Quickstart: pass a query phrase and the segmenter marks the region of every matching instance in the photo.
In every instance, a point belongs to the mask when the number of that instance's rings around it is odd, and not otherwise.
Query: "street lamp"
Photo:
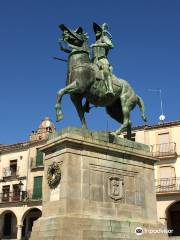
[[[18,184],[19,189],[19,193],[18,193],[20,200],[20,201],[24,198],[23,194],[24,196],[22,189],[23,184],[24,185],[21,180],[20,180]]]
[[[22,189],[23,184],[24,185],[20,179],[20,182],[18,184],[20,192]]]

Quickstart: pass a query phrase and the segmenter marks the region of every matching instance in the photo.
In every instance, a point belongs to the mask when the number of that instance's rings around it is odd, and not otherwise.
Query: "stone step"
[[[51,240],[57,239],[56,240],[60,239],[67,240],[65,239],[78,240],[106,240],[148,240],[155,239],[162,240],[169,239],[167,236],[167,239],[164,235],[160,234],[144,234],[141,236],[137,236],[132,232],[112,232],[111,229],[105,231],[90,229],[85,230],[84,231],[83,226],[79,226],[79,228],[78,229],[72,228],[65,228],[63,227],[62,229],[58,228],[54,229],[43,229],[43,231],[36,231],[38,232],[33,231],[33,233],[31,236],[31,240],[36,240],[38,235],[38,240],[42,240],[46,239]],[[63,236],[63,238],[60,237]]]
[[[104,219],[91,219],[85,218],[63,217],[54,217],[56,218],[41,219],[35,224],[34,224],[32,233],[31,240],[36,240],[38,235],[38,240],[44,240],[46,236],[46,238],[50,240],[57,239],[72,239],[75,235],[77,240],[91,240],[95,239],[112,240],[117,240],[115,239],[124,240],[139,240],[144,239],[149,240],[157,238],[157,234],[144,234],[141,236],[136,236],[134,231],[137,226],[142,226],[142,228],[151,229],[161,229],[163,225],[155,224],[142,224],[134,222],[124,221],[119,221]],[[158,234],[158,240],[164,239],[162,240],[168,239],[164,235]],[[60,237],[63,236],[63,238]]]

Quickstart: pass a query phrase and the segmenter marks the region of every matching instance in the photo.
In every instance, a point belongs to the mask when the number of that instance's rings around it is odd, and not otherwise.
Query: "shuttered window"
[[[163,166],[165,167],[160,167],[160,187],[161,191],[172,191],[175,187],[176,182],[175,179],[175,171],[174,167],[168,166]]]
[[[36,155],[36,166],[42,166],[43,164],[43,153],[38,149],[37,148]]]
[[[164,166],[166,167],[160,167],[160,178],[163,179],[170,178],[174,178],[175,176],[175,169],[173,167],[169,166]]]
[[[165,144],[169,143],[169,133],[168,132],[166,133],[158,134],[159,140],[160,145],[161,144]]]
[[[42,181],[43,177],[41,176],[37,176],[39,177],[34,177],[34,183],[33,190],[33,194],[32,198],[35,199],[41,199],[42,197]]]
[[[159,142],[159,152],[161,153],[170,152],[170,143],[169,145],[170,139],[168,131],[167,133],[158,134]]]

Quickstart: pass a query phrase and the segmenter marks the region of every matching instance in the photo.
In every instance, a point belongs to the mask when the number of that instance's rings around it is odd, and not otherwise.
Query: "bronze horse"
[[[69,53],[68,60],[68,67],[67,80],[66,87],[59,90],[57,94],[56,107],[56,121],[60,121],[63,117],[63,114],[61,108],[61,103],[62,97],[66,94],[70,94],[71,99],[75,106],[82,124],[82,128],[87,128],[85,117],[85,113],[86,109],[82,102],[83,98],[85,98],[87,102],[97,106],[105,107],[108,114],[117,121],[123,125],[111,134],[118,135],[127,130],[131,128],[130,113],[134,108],[137,104],[139,107],[141,112],[141,116],[144,121],[147,119],[144,113],[144,104],[142,99],[135,93],[133,89],[128,82],[122,79],[118,79],[115,75],[112,75],[112,83],[114,94],[114,96],[106,95],[105,92],[106,92],[104,80],[101,76],[100,72],[95,64],[93,64],[90,58],[89,49],[87,42],[87,36],[81,27],[75,30],[68,29],[65,25],[62,24],[59,26],[63,33],[62,36],[62,42],[68,46],[66,48],[62,47],[60,49],[68,53]]]

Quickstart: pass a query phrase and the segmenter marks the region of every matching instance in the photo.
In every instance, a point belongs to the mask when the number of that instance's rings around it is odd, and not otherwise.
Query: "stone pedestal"
[[[124,240],[145,239],[167,239],[165,234],[155,233],[147,233],[147,231],[158,231],[163,228],[157,221],[155,190],[154,187],[154,164],[156,159],[152,158],[148,146],[138,143],[112,136],[107,133],[100,133],[87,130],[68,128],[53,136],[41,150],[45,153],[45,171],[43,185],[43,205],[42,216],[34,225],[30,240],[43,239],[53,240],[57,239],[68,240],[109,240],[120,239]],[[47,172],[55,161],[61,169],[61,178],[59,184],[53,187],[50,187],[47,180]],[[144,230],[144,234],[140,235],[135,234],[135,228],[140,227]],[[56,173],[52,171],[51,180],[56,177]]]

